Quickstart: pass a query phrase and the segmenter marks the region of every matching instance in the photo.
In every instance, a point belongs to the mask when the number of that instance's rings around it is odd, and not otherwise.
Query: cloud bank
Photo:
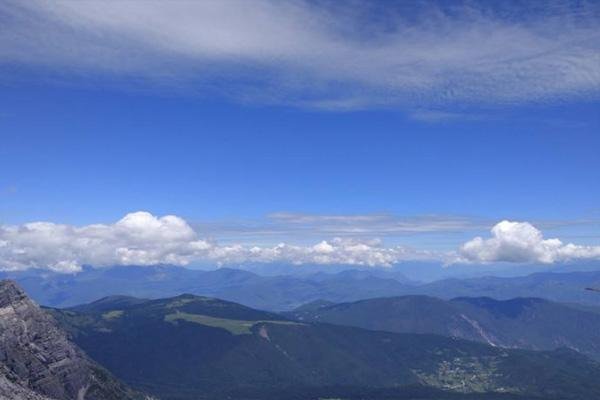
[[[595,259],[600,259],[600,246],[583,246],[570,243],[565,244],[557,238],[544,239],[542,232],[529,223],[525,222],[513,222],[505,220],[495,225],[491,230],[492,237],[487,239],[477,237],[463,244],[459,251],[459,260],[463,261],[484,263],[491,262],[541,263],[546,264],[576,260]]]
[[[176,216],[157,217],[147,212],[137,212],[128,214],[114,224],[96,224],[79,227],[48,222],[37,222],[14,226],[0,226],[0,270],[22,270],[30,268],[45,268],[60,272],[78,272],[84,264],[98,267],[120,265],[154,265],[158,264],[187,265],[194,262],[211,262],[219,265],[224,264],[256,262],[282,262],[296,264],[314,263],[319,264],[340,264],[374,266],[387,266],[406,259],[425,259],[433,257],[429,253],[412,250],[402,247],[384,247],[376,240],[335,239],[318,243],[312,246],[298,246],[284,243],[274,246],[220,245],[214,241],[201,239],[185,220]]]
[[[600,91],[600,7],[597,2],[550,1],[546,2],[422,2],[357,2],[241,0],[205,1],[86,1],[6,0],[0,3],[0,65],[42,68],[85,77],[98,74],[196,89],[199,93],[216,91],[241,101],[286,104],[333,109],[349,109],[400,104],[427,108],[459,103],[498,104],[563,100],[570,97],[597,96]],[[418,112],[419,118],[446,119],[452,116],[445,111]]]
[[[253,263],[270,263],[374,266],[390,266],[404,261],[435,260],[449,264],[503,262],[548,264],[575,260],[600,259],[600,246],[584,246],[563,243],[558,239],[544,239],[542,233],[529,223],[504,221],[497,224],[491,229],[492,237],[487,239],[477,237],[465,243],[455,252],[424,251],[402,246],[385,246],[380,240],[349,237],[324,240],[312,245],[299,245],[283,243],[272,246],[256,246],[243,243],[233,244],[220,244],[214,240],[204,239],[182,218],[171,215],[158,217],[146,212],[141,211],[128,214],[114,224],[95,224],[83,226],[75,226],[45,222],[36,222],[13,226],[0,226],[0,270],[25,270],[31,268],[42,268],[65,273],[77,272],[85,265],[100,267],[123,265],[148,265],[167,264],[181,266],[196,263],[212,263],[218,265]],[[313,216],[297,214],[281,214],[280,218],[317,218]],[[350,216],[338,216],[346,222]],[[363,216],[355,216],[364,224]],[[319,218],[334,218],[334,216],[320,216]]]

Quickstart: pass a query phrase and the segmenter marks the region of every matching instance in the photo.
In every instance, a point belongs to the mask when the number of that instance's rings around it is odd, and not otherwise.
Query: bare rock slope
[[[142,395],[131,390],[111,376],[108,372],[87,357],[83,351],[70,341],[65,332],[58,326],[53,317],[49,315],[30,299],[14,281],[5,280],[0,282],[0,399],[65,400],[125,400],[144,399]]]

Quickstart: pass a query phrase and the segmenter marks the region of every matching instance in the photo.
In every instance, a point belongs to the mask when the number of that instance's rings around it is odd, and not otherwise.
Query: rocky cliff
[[[106,371],[86,356],[83,351],[68,339],[67,335],[57,324],[55,320],[30,299],[14,281],[5,280],[0,282],[0,399],[65,400],[130,400],[144,398],[119,382]]]

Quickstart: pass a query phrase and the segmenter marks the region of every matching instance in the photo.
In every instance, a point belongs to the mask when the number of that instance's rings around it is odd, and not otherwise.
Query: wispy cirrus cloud
[[[234,0],[193,2],[187,1],[150,1],[86,2],[36,0],[27,2],[8,0],[0,4],[0,58],[2,64],[41,67],[67,75],[99,74],[152,82],[162,85],[193,87],[198,92],[218,93],[240,101],[287,104],[337,110],[397,105],[426,110],[431,107],[437,111],[420,111],[420,118],[447,118],[452,115],[442,108],[449,104],[464,103],[489,105],[544,101],[561,101],[572,97],[597,96],[600,91],[600,6],[593,2],[550,1],[538,6],[516,1],[505,6],[488,2],[438,3],[429,2],[406,4],[355,2],[350,3],[301,1],[281,2],[265,0],[252,1]]]
[[[473,217],[434,215],[410,216],[401,216],[390,214],[364,214],[332,215],[280,212],[268,215],[271,220],[286,226],[290,229],[300,229],[337,235],[364,235],[387,236],[428,233],[462,231],[478,229],[488,226],[490,222],[483,219]]]
[[[198,221],[192,222],[192,226],[210,236],[226,242],[245,241],[252,241],[256,243],[271,243],[275,241],[293,241],[306,242],[325,240],[335,237],[353,239],[363,239],[378,238],[396,242],[409,237],[437,236],[439,240],[443,236],[473,232],[478,232],[487,229],[493,224],[492,220],[474,217],[449,215],[428,215],[406,216],[382,213],[372,214],[318,214],[294,212],[274,212],[262,218],[247,220],[242,219],[226,221]]]
[[[435,110],[421,109],[409,112],[408,115],[411,119],[427,123],[442,123],[460,121],[474,121],[479,120],[483,118],[483,116],[478,114],[476,115],[463,112],[454,112]]]

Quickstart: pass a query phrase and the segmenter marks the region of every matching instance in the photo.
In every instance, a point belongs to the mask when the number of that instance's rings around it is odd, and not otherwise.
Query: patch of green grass
[[[113,311],[109,311],[102,314],[102,318],[106,320],[110,320],[118,318],[122,316],[124,312],[121,310],[111,310]]]
[[[195,302],[198,301],[198,298],[179,298],[170,302],[165,306],[168,308],[175,308],[183,306],[189,303]]]
[[[234,335],[252,334],[251,329],[255,324],[262,323],[268,323],[292,325],[302,325],[292,321],[257,321],[239,320],[220,318],[198,314],[194,314],[177,311],[176,313],[165,315],[165,321],[170,322],[174,322],[180,320],[196,323],[207,326],[225,329]]]

